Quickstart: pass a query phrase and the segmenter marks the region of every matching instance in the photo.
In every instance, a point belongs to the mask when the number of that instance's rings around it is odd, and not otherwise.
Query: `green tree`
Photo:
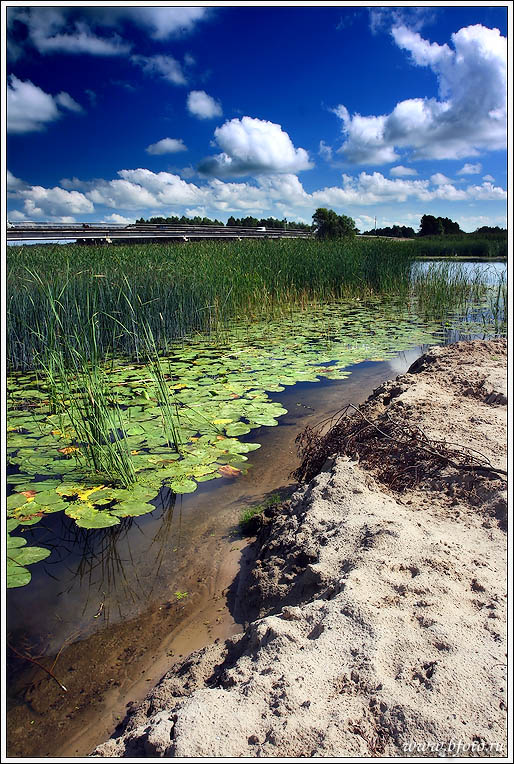
[[[334,239],[346,237],[352,237],[358,232],[353,219],[345,215],[338,215],[335,211],[325,208],[318,208],[313,215],[313,223],[316,228],[316,234],[319,239]]]

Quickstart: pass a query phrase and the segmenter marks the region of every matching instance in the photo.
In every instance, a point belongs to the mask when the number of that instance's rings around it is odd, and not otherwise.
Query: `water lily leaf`
[[[242,473],[240,469],[236,468],[231,465],[227,464],[228,465],[223,465],[218,468],[219,471],[222,476],[232,478],[239,477]]]
[[[12,549],[24,546],[27,544],[26,539],[21,537],[11,536],[8,533],[7,538],[7,549],[9,554]]]
[[[196,482],[192,480],[188,479],[178,479],[170,482],[169,486],[171,490],[178,494],[191,493],[195,491],[197,486]]]
[[[6,505],[7,509],[15,509],[24,505],[27,503],[27,497],[21,493],[14,493],[7,497],[6,501]]]
[[[27,568],[15,563],[8,559],[6,568],[7,576],[7,588],[15,588],[27,585],[31,579],[31,573]]]
[[[23,526],[29,526],[37,524],[41,519],[44,513],[43,512],[30,515],[20,515],[18,518],[19,524]]]
[[[120,520],[106,511],[98,511],[84,504],[76,504],[74,503],[65,510],[65,514],[74,519],[78,526],[87,529],[93,529],[104,528],[119,524]]]
[[[47,506],[60,503],[62,500],[61,496],[54,490],[40,492],[35,495],[34,502],[36,504]]]
[[[118,517],[137,516],[147,514],[155,510],[155,505],[150,504],[134,500],[132,501],[124,501],[117,504],[114,508],[110,510],[111,514]]]
[[[46,558],[51,554],[50,550],[39,547],[25,546],[13,549],[9,549],[8,554],[9,560],[13,561],[17,564],[23,566],[36,563]]]
[[[7,475],[6,480],[7,484],[12,485],[22,485],[27,482],[27,477],[23,474],[16,474],[15,473]]]

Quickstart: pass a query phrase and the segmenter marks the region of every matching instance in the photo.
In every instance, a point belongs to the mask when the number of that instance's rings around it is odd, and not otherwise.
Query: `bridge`
[[[102,244],[115,242],[124,243],[136,243],[162,241],[235,240],[254,239],[312,238],[312,232],[292,228],[284,229],[264,228],[266,227],[250,228],[231,226],[205,226],[154,224],[116,224],[86,223],[64,224],[37,222],[25,222],[21,223],[7,222],[7,242],[39,241],[75,241],[82,244]]]

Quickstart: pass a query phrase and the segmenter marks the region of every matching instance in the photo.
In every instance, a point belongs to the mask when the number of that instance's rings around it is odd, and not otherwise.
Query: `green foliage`
[[[364,232],[364,235],[382,236],[400,238],[413,238],[417,235],[412,227],[394,225],[391,227],[377,228]]]
[[[318,239],[340,239],[346,237],[353,237],[358,231],[355,226],[354,220],[346,215],[338,215],[334,210],[323,208],[318,208],[313,215],[313,221]]]
[[[420,222],[419,236],[454,235],[460,233],[460,227],[458,223],[453,221],[449,218],[435,217],[432,215],[423,215]]]

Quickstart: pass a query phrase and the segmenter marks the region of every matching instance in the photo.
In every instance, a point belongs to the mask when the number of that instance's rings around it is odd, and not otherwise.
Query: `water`
[[[55,673],[70,688],[65,695],[42,669],[10,652],[10,708],[8,720],[11,755],[83,755],[113,731],[117,715],[123,715],[126,698],[141,696],[171,661],[170,651],[187,653],[217,637],[222,639],[244,628],[244,613],[238,609],[233,580],[246,553],[236,526],[241,510],[278,490],[284,497],[292,488],[291,472],[298,466],[295,439],[300,432],[342,409],[348,403],[359,404],[384,380],[405,372],[429,342],[455,341],[460,335],[449,327],[424,326],[414,314],[377,302],[341,310],[330,306],[315,316],[297,315],[274,325],[248,328],[243,342],[239,331],[237,340],[245,352],[253,348],[249,373],[265,378],[275,375],[288,380],[284,389],[268,396],[287,410],[276,427],[257,427],[239,439],[262,446],[249,454],[249,471],[236,479],[222,478],[198,484],[196,492],[178,496],[163,487],[154,501],[155,510],[146,516],[125,518],[118,526],[93,531],[81,529],[62,512],[46,515],[38,523],[22,530],[28,544],[52,549],[48,559],[31,566],[32,580],[28,586],[9,591],[7,621],[9,642],[17,652],[38,659],[49,669],[56,655]],[[346,378],[299,382],[303,370],[319,358],[327,374],[335,361],[342,359]],[[495,267],[495,274],[505,271],[505,264],[465,263],[464,267]],[[370,356],[378,360],[356,362]],[[51,735],[58,727],[60,736]]]
[[[471,278],[477,277],[490,285],[494,285],[503,278],[506,284],[507,276],[507,265],[506,261],[464,261],[466,260],[452,261],[439,261],[445,262],[452,267],[461,270],[466,277]],[[434,265],[434,261],[419,261],[414,264],[414,272],[418,271],[422,273],[427,271]]]

